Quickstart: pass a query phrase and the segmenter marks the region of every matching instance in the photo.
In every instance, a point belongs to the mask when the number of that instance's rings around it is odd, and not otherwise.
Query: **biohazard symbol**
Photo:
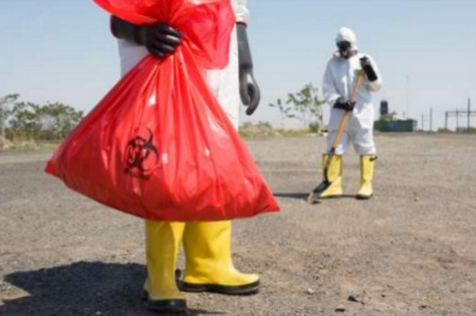
[[[138,128],[136,131],[136,136],[128,142],[125,153],[126,155],[125,160],[126,166],[125,172],[130,174],[133,176],[143,178],[148,178],[148,173],[158,164],[159,158],[159,154],[157,149],[153,143],[153,136],[152,131],[148,128]]]

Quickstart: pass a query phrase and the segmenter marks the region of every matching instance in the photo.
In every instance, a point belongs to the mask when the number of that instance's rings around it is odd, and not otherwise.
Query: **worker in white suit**
[[[241,273],[234,268],[231,256],[231,221],[207,222],[189,222],[191,223],[145,220],[146,242],[147,279],[144,286],[145,305],[149,309],[165,315],[181,315],[188,312],[184,295],[179,291],[201,292],[205,291],[234,295],[253,294],[259,291],[260,284],[258,275]],[[238,128],[240,98],[247,108],[246,113],[250,116],[256,109],[260,99],[260,93],[252,72],[253,66],[247,36],[246,26],[248,21],[248,12],[245,0],[232,0],[237,22],[231,37],[229,65],[223,70],[204,70],[204,75],[209,86],[234,126]],[[111,20],[111,30],[114,36],[119,39],[119,51],[123,76],[148,53],[162,59],[174,51],[176,46],[180,44],[181,34],[170,26],[163,23],[152,25],[135,25],[113,16]],[[183,240],[186,262],[183,278],[177,284],[175,274],[177,255]]]
[[[376,149],[373,137],[374,107],[372,103],[372,93],[381,90],[382,79],[376,64],[372,57],[367,54],[363,54],[358,51],[357,40],[355,34],[351,29],[343,27],[339,31],[335,41],[338,49],[327,65],[323,80],[323,90],[326,103],[331,107],[327,145],[329,151],[336,136],[339,125],[346,110],[349,116],[339,144],[331,161],[328,170],[328,177],[331,184],[327,189],[320,194],[319,198],[337,197],[343,195],[342,184],[342,156],[352,144],[356,152],[360,157],[361,185],[356,197],[360,199],[367,199],[373,196],[372,182],[376,155]],[[350,95],[358,75],[362,69],[365,73],[363,85],[361,85],[354,102],[350,101]],[[323,159],[324,163],[328,157],[324,155]]]

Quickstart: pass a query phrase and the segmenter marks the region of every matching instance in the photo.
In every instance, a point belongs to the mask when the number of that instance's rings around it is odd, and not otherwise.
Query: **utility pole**
[[[421,130],[424,131],[424,114],[422,114],[421,117]]]
[[[459,126],[459,112],[457,108],[456,113],[456,129],[458,132]]]
[[[433,111],[431,107],[430,110],[430,119],[429,117],[430,123],[430,132],[434,131],[433,130],[432,126],[433,120]]]
[[[467,113],[467,132],[470,132],[470,117],[471,111],[470,109],[471,105],[470,107],[471,99],[469,98],[468,97]]]
[[[409,109],[409,78],[410,80],[408,73],[406,76],[406,117],[404,118],[410,118]]]
[[[3,105],[0,109],[0,125],[1,123],[0,131],[0,135],[3,137],[5,137],[5,131],[4,114],[4,110]]]

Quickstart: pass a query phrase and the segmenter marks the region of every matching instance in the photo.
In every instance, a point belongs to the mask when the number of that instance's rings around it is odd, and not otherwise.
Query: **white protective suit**
[[[379,71],[375,62],[369,55],[358,53],[357,41],[353,31],[347,28],[341,28],[336,39],[336,43],[345,40],[351,42],[351,48],[355,53],[352,57],[346,59],[336,55],[328,62],[323,80],[323,89],[325,101],[331,108],[330,112],[329,133],[327,140],[329,152],[331,148],[345,110],[332,108],[335,102],[340,96],[349,101],[352,90],[358,75],[357,71],[362,69],[360,63],[360,58],[367,56],[370,60],[378,79],[372,83],[365,76],[356,97],[356,104],[352,113],[350,112],[347,124],[342,135],[340,144],[336,149],[336,155],[341,155],[347,151],[350,143],[352,143],[358,155],[362,156],[367,155],[376,155],[376,150],[373,138],[374,107],[372,103],[372,97],[371,93],[380,90],[382,81]]]
[[[239,109],[241,102],[239,92],[238,52],[238,44],[236,30],[236,26],[232,32],[231,38],[229,63],[225,69],[217,70],[205,70],[205,77],[209,86],[235,128],[238,129],[239,119]],[[146,48],[130,41],[119,39],[119,52],[121,64],[121,72],[123,76],[140,61],[148,52]],[[248,0],[231,0],[236,17],[236,22],[248,23],[249,13],[246,4]]]

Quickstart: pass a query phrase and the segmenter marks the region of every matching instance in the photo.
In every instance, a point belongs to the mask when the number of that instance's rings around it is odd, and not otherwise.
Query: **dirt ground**
[[[235,222],[233,246],[235,264],[240,270],[260,273],[263,287],[260,293],[254,296],[232,297],[215,294],[187,294],[188,302],[195,315],[298,316],[360,315],[365,316],[406,315],[436,315],[475,316],[476,309],[476,135],[434,134],[377,134],[376,140],[379,151],[374,180],[375,197],[367,202],[354,199],[359,183],[358,157],[351,151],[344,158],[344,189],[348,195],[340,199],[327,200],[317,205],[308,205],[303,198],[321,180],[317,164],[324,149],[324,137],[275,138],[260,138],[246,141],[283,210],[279,213]],[[145,310],[141,302],[141,288],[145,276],[143,228],[142,220],[107,208],[67,189],[60,181],[43,173],[43,167],[51,153],[33,152],[0,152],[0,254],[2,275],[0,313],[5,316],[94,315],[131,316],[153,314]],[[179,266],[183,266],[183,256],[179,255]]]

